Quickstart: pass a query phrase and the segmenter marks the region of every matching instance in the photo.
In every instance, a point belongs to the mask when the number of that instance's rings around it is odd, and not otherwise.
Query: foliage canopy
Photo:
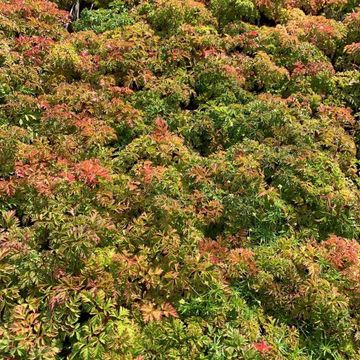
[[[137,0],[82,2],[80,19],[70,24],[69,10],[73,4],[66,0],[1,0],[0,7],[0,358],[10,360],[52,360],[271,359],[281,360],[360,359],[360,287],[359,202],[360,12],[358,0]]]

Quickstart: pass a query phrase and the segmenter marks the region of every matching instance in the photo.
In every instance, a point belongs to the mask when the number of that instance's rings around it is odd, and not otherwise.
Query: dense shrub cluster
[[[21,360],[230,359],[360,359],[360,252],[359,237],[360,201],[357,149],[360,141],[358,123],[360,104],[360,9],[356,0],[137,0],[83,2],[80,20],[70,24],[70,1],[24,0],[1,0],[0,11],[0,358]]]

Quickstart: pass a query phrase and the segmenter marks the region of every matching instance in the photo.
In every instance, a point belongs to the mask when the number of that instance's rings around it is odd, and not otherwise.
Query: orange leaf
[[[140,309],[142,313],[144,321],[146,322],[159,321],[160,321],[162,316],[162,312],[155,307],[154,304],[148,303],[150,304],[146,304],[142,305]]]
[[[169,303],[165,303],[161,305],[162,312],[163,316],[168,317],[173,317],[177,318],[178,316],[176,309],[170,304]]]

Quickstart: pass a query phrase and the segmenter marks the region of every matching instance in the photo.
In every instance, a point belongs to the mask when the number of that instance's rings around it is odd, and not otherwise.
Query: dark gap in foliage
[[[140,85],[133,81],[129,86],[130,89],[137,92],[137,91],[141,91],[144,90],[144,85]]]
[[[62,345],[61,350],[58,355],[61,359],[62,359],[66,360],[71,353],[72,352],[72,348],[70,338],[68,335],[66,335],[62,343]]]
[[[30,292],[28,288],[27,287],[25,288],[26,287],[22,288],[19,291],[20,296],[22,299],[26,299],[30,294],[29,294]]]
[[[204,230],[204,236],[213,240],[216,240],[220,234],[221,235],[224,232],[225,228],[225,223],[222,221],[218,221],[220,222],[213,223],[208,225]]]
[[[45,227],[44,229],[43,227],[39,235],[40,244],[40,250],[43,251],[47,251],[51,250],[50,241],[50,233],[49,229]]]
[[[190,97],[189,101],[186,105],[186,103],[182,103],[180,104],[180,108],[183,110],[194,111],[198,109],[199,108],[199,104],[196,101],[196,97],[193,93]]]
[[[274,27],[278,24],[277,23],[275,20],[268,17],[265,14],[261,13],[260,12],[260,16],[258,20],[258,26],[261,26]]]
[[[88,321],[88,320],[92,318],[93,314],[92,316],[88,311],[85,310],[83,306],[81,306],[80,309],[80,315],[78,320],[78,324],[82,325]]]
[[[29,215],[27,215],[21,211],[17,209],[16,211],[18,219],[19,219],[20,223],[20,227],[30,227],[35,223],[31,218]]]

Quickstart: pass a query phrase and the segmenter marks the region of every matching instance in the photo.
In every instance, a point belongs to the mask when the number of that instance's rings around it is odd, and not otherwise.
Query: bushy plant
[[[256,6],[253,1],[249,0],[211,0],[210,3],[210,8],[218,20],[220,26],[224,26],[231,22],[242,20],[252,22],[256,20],[258,16],[258,12]]]
[[[6,360],[168,360],[274,359],[279,360],[350,360],[360,357],[360,264],[359,126],[360,91],[358,10],[354,1],[174,0],[81,1],[81,17],[71,25],[68,11],[72,4],[61,0],[6,0],[0,3],[0,358]]]
[[[86,8],[81,12],[81,18],[74,23],[73,27],[75,31],[89,30],[99,33],[118,28],[128,25],[132,24],[134,20],[132,18],[129,14],[125,5],[122,1],[115,1],[110,4],[108,8],[102,8],[94,10],[90,10]]]

